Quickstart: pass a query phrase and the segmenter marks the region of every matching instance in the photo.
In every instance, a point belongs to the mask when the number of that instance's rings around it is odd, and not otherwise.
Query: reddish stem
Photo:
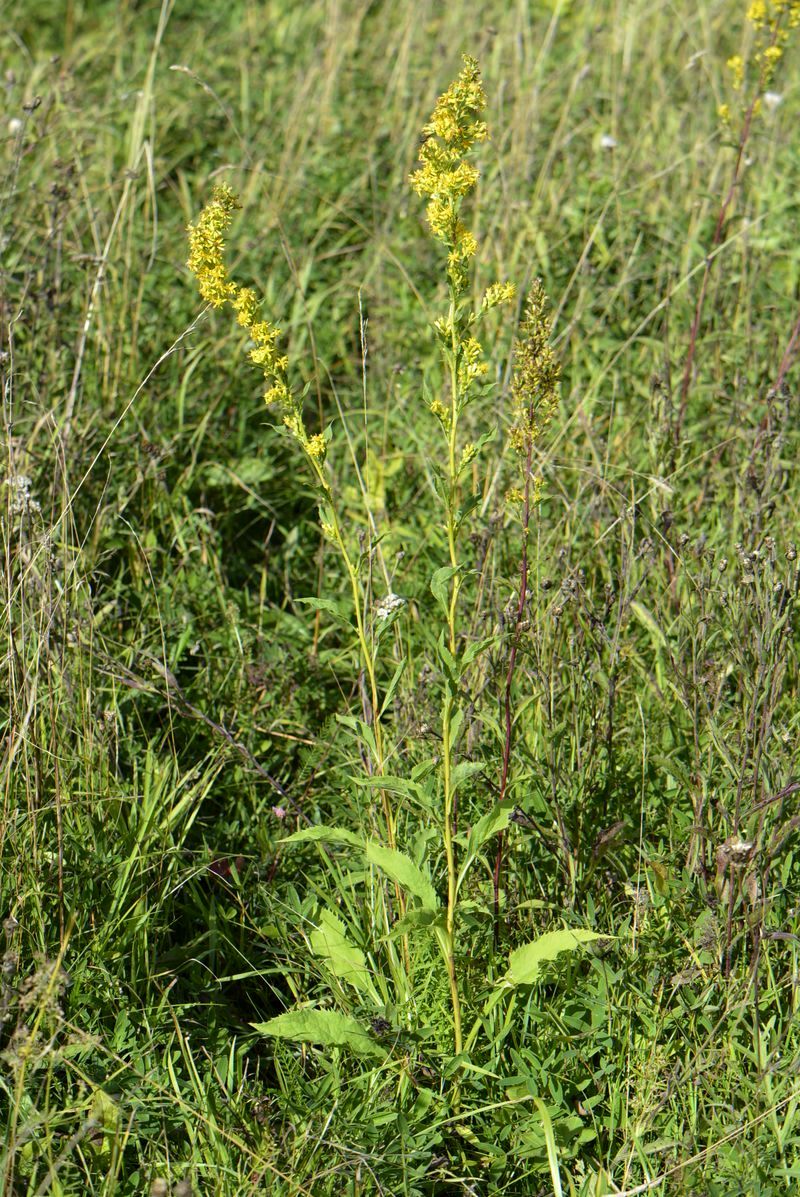
[[[531,508],[532,439],[529,435],[527,443],[522,524],[522,550],[520,566],[520,585],[504,692],[504,719],[505,731],[501,775],[497,801],[503,801],[507,790],[512,742],[512,688],[520,637],[520,630],[526,601],[529,566],[528,553],[528,543]],[[500,882],[505,849],[505,831],[501,831],[499,838],[493,877],[494,921],[494,940],[496,946],[499,941],[500,915]],[[529,411],[529,427],[533,424],[533,403]]]

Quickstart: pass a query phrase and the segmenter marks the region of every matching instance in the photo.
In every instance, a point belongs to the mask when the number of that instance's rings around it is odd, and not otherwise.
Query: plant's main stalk
[[[459,712],[459,599],[464,571],[459,552],[459,536],[462,526],[462,475],[479,451],[473,443],[459,444],[459,417],[477,392],[487,370],[481,346],[472,330],[486,310],[513,299],[514,286],[499,283],[489,288],[478,311],[471,310],[467,294],[470,286],[469,265],[477,250],[477,241],[461,219],[462,202],[478,181],[479,171],[467,158],[474,145],[489,135],[482,117],[486,99],[477,62],[465,56],[462,74],[438,100],[424,133],[426,138],[419,152],[420,167],[410,179],[417,194],[428,199],[427,220],[433,236],[444,244],[448,252],[446,271],[449,300],[448,314],[435,322],[450,394],[435,398],[429,407],[440,424],[446,443],[445,467],[441,477],[448,556],[444,638],[448,652],[442,711],[442,834],[448,877],[446,922],[441,941],[450,985],[455,1053],[460,1054],[463,1046],[461,1006],[456,959],[458,864],[454,832],[457,796],[454,781],[457,754],[456,719]]]

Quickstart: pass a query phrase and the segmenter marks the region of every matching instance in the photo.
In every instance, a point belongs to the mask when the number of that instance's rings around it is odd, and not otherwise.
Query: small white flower
[[[617,141],[611,134],[603,134],[600,140],[600,144],[603,149],[612,150],[617,147]]]
[[[393,592],[389,592],[376,607],[376,618],[384,623],[394,613],[406,605],[406,600]]]
[[[9,137],[17,137],[23,129],[23,123],[21,119],[17,118],[13,118],[9,120],[7,128]]]
[[[768,91],[763,94],[763,101],[766,108],[770,111],[774,111],[783,101],[783,95],[776,92]]]
[[[10,488],[11,492],[10,508],[12,513],[19,514],[41,510],[38,500],[31,496],[31,479],[26,475],[13,475],[5,480],[5,485]]]

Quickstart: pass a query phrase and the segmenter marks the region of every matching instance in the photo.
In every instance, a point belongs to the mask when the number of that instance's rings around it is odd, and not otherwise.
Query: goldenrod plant
[[[397,886],[404,931],[423,928],[436,935],[446,969],[452,1016],[453,1057],[459,1062],[464,1046],[462,1003],[457,954],[459,891],[485,844],[508,827],[513,805],[505,799],[510,745],[504,747],[501,798],[464,836],[457,836],[457,792],[479,768],[459,751],[467,707],[465,681],[482,645],[461,643],[459,623],[461,590],[468,572],[459,548],[467,531],[475,497],[465,494],[465,478],[496,431],[488,428],[474,440],[460,436],[462,418],[469,405],[488,395],[488,367],[477,332],[488,313],[515,300],[515,288],[510,282],[491,283],[476,306],[472,299],[471,267],[478,241],[463,220],[463,205],[480,177],[470,153],[489,136],[483,116],[486,98],[477,61],[466,55],[461,73],[439,99],[424,130],[418,168],[410,178],[415,193],[427,199],[426,217],[431,233],[446,248],[447,311],[432,323],[444,365],[444,385],[428,404],[444,440],[443,465],[435,465],[448,557],[431,577],[430,590],[444,620],[436,651],[441,680],[441,801],[438,820],[446,872],[446,893],[443,905],[425,870],[396,847],[396,818],[389,799],[390,789],[404,793],[404,780],[382,775],[385,757],[381,715],[387,701],[378,692],[376,658],[378,639],[370,636],[363,614],[365,594],[361,570],[365,558],[354,559],[344,536],[335,495],[324,471],[329,428],[309,436],[301,404],[287,379],[288,359],[278,350],[279,329],[261,316],[261,306],[254,292],[231,281],[224,262],[225,236],[239,202],[226,184],[217,184],[212,200],[189,230],[189,265],[202,296],[212,308],[230,306],[255,346],[248,351],[251,361],[262,369],[267,384],[266,403],[277,407],[286,428],[306,456],[320,497],[322,530],[341,554],[351,586],[353,614],[362,663],[369,680],[372,719],[360,726],[377,770],[371,779],[384,795],[386,843],[361,839],[350,829],[316,826],[296,832],[287,842],[327,841],[356,847]],[[533,474],[533,450],[556,410],[559,367],[549,345],[550,332],[542,286],[536,282],[529,298],[516,363],[510,443],[524,458],[522,579],[519,602],[525,602],[530,514],[540,495],[540,482]],[[360,1025],[326,1009],[283,1014],[261,1028],[273,1036],[341,1043],[368,1053],[375,1047]],[[525,982],[542,949],[538,941],[516,950],[499,992]],[[552,932],[545,947],[551,954],[572,949],[594,937],[592,932]],[[386,600],[376,614],[382,622],[397,614],[397,603]],[[333,933],[341,954],[344,929],[337,923]],[[319,950],[331,957],[330,929]],[[360,957],[356,973],[366,968]],[[406,912],[406,899],[416,904]]]

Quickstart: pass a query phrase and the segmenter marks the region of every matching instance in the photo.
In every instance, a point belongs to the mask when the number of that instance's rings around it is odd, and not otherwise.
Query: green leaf
[[[539,977],[543,962],[554,960],[561,952],[574,951],[582,945],[600,939],[609,938],[609,936],[585,929],[564,929],[547,933],[512,952],[509,958],[509,968],[500,983],[505,986],[532,985]]]
[[[474,641],[467,646],[462,657],[462,666],[465,666],[473,662],[478,656],[495,643],[495,637],[486,637]]]
[[[444,566],[437,569],[433,574],[430,583],[430,588],[433,595],[439,603],[446,617],[448,612],[450,593],[449,584],[454,575],[458,573],[458,567]]]
[[[329,599],[312,597],[294,599],[296,603],[306,606],[316,611],[324,612],[331,615],[337,623],[351,631],[354,630],[352,622],[343,609],[341,605]]]
[[[649,631],[651,637],[656,644],[662,648],[668,649],[668,641],[664,631],[648,608],[636,600],[630,602],[630,609],[640,624]]]
[[[541,1120],[547,1150],[548,1160],[553,1186],[554,1197],[563,1197],[563,1192],[559,1170],[557,1149],[552,1121],[545,1105],[540,1098],[534,1097],[533,1099]]]
[[[479,819],[472,828],[469,835],[467,850],[468,855],[475,857],[485,842],[508,827],[511,815],[516,807],[512,799],[505,799],[495,804],[492,809]]]
[[[478,762],[463,761],[456,765],[452,772],[451,779],[451,785],[453,792],[468,778],[481,771],[483,765]]]
[[[328,967],[335,976],[348,983],[361,992],[376,997],[374,988],[363,952],[348,939],[344,923],[330,911],[325,909],[320,912],[319,923],[309,935],[310,946],[315,955],[325,960]]]
[[[91,1118],[102,1131],[102,1137],[94,1143],[95,1151],[102,1156],[109,1156],[114,1146],[120,1126],[121,1118],[119,1106],[114,1101],[103,1089],[97,1088],[94,1092],[91,1109]]]
[[[457,743],[465,717],[465,713],[463,707],[456,707],[452,714],[450,732],[452,746]]]
[[[439,903],[431,881],[409,857],[400,851],[385,847],[370,839],[365,848],[367,859],[408,892],[419,898],[424,908],[431,910],[438,910]]]
[[[425,801],[426,796],[424,791],[420,785],[414,782],[395,775],[383,774],[376,774],[368,777],[353,777],[352,780],[354,784],[374,789],[384,789],[392,793],[399,794],[415,802]]]
[[[303,1009],[284,1013],[264,1023],[250,1024],[261,1034],[276,1038],[325,1046],[347,1047],[359,1054],[384,1056],[385,1052],[356,1020],[334,1011],[313,1009]]]
[[[460,675],[460,671],[458,663],[445,642],[444,631],[441,632],[437,646],[437,651],[444,673],[454,692],[457,688]]]
[[[285,838],[279,842],[287,844],[305,842],[317,842],[340,843],[362,848],[364,843],[361,838],[354,833],[344,828],[321,825],[302,829]]]
[[[446,928],[445,913],[441,910],[434,910],[423,908],[416,908],[408,911],[405,916],[394,923],[390,933],[391,938],[404,935],[417,930],[432,931],[442,930]]]
[[[405,657],[396,668],[392,677],[387,687],[379,713],[379,719],[386,712],[393,697],[398,684],[402,677],[408,662]]]

